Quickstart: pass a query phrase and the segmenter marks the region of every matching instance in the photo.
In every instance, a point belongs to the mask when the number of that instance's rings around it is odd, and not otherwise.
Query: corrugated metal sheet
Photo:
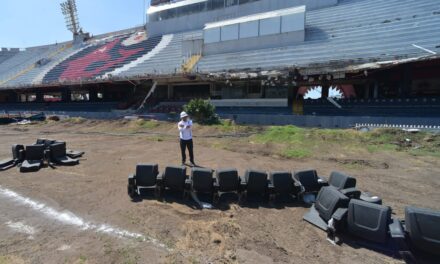
[[[197,67],[198,71],[206,73],[229,71],[294,67],[304,68],[335,64],[339,66],[350,66],[380,61],[389,61],[431,55],[427,52],[411,44],[415,44],[427,49],[440,53],[440,1],[436,0],[341,0],[337,6],[306,12],[306,37],[305,42],[292,46],[285,47],[206,56],[201,59]]]

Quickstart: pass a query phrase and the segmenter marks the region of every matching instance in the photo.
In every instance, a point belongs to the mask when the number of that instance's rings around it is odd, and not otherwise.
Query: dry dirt
[[[170,197],[161,202],[149,197],[139,202],[132,202],[126,192],[127,177],[139,162],[158,162],[161,168],[167,165],[178,165],[180,160],[174,126],[152,129],[160,134],[124,134],[121,122],[96,122],[88,121],[77,124],[59,123],[21,127],[14,125],[0,127],[0,159],[10,157],[10,147],[13,143],[32,144],[39,136],[67,141],[70,148],[87,152],[76,167],[43,168],[37,173],[20,174],[16,168],[0,173],[0,188],[7,189],[56,209],[61,212],[68,211],[90,222],[106,224],[153,238],[166,246],[162,247],[150,241],[128,238],[83,229],[61,223],[12,200],[0,197],[0,263],[345,263],[402,263],[400,259],[359,246],[352,238],[340,246],[334,246],[327,242],[325,233],[302,220],[302,216],[309,209],[301,203],[275,204],[255,203],[239,206],[234,202],[221,204],[217,210],[196,210],[192,202]],[[211,168],[234,167],[241,173],[249,167],[267,170],[294,170],[316,168],[320,175],[328,176],[332,170],[344,171],[357,177],[359,188],[381,196],[385,204],[391,206],[398,217],[402,217],[405,205],[413,205],[440,210],[440,168],[437,157],[414,157],[404,153],[377,153],[366,156],[336,154],[326,157],[299,159],[281,159],[238,143],[239,139],[229,138],[218,141],[222,144],[239,145],[241,150],[230,150],[212,146],[210,136],[218,132],[209,129],[196,132],[195,147],[196,160],[200,165]],[[6,223],[22,223],[32,229],[32,234],[12,228]]]

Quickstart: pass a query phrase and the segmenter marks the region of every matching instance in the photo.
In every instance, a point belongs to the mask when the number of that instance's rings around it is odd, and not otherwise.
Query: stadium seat
[[[348,207],[347,224],[347,231],[351,234],[369,241],[380,243],[384,243],[387,241],[388,233],[388,225],[392,223],[391,216],[391,207],[374,204],[359,200],[351,199]]]
[[[271,172],[270,175],[270,183],[269,187],[272,195],[298,195],[299,192],[300,194],[301,189],[300,185],[294,182],[292,175],[290,172],[282,171],[278,171],[276,172]]]
[[[20,170],[20,172],[32,172],[37,171],[42,167],[44,158],[45,156],[45,146],[42,144],[37,144],[35,145],[30,145],[26,146],[25,155],[25,159],[21,165]]]
[[[157,197],[159,193],[159,189],[161,185],[161,180],[158,176],[159,172],[158,171],[158,164],[138,164],[136,167],[136,173],[129,175],[128,180],[128,192],[129,196],[133,198],[139,195],[140,188],[145,188],[154,189]]]
[[[325,231],[329,231],[329,225],[331,228],[330,220],[333,219],[342,220],[346,212],[350,199],[338,190],[332,186],[322,187],[318,195],[315,204],[310,208],[309,212],[306,213],[303,218],[306,221],[316,226]]]
[[[317,193],[320,191],[321,187],[328,185],[327,181],[324,179],[318,176],[316,170],[305,170],[301,171],[297,171],[293,173],[294,180],[299,183],[303,187],[302,190],[303,193]]]
[[[216,171],[216,180],[214,184],[216,188],[218,199],[224,193],[237,193],[240,197],[240,179],[238,175],[238,171],[235,169],[220,169]]]
[[[49,145],[49,151],[50,161],[58,165],[72,166],[75,165],[79,164],[79,160],[68,157],[66,151],[66,142],[56,142]]]
[[[415,250],[425,252],[436,255],[440,255],[440,212],[429,209],[412,207],[405,207],[405,223],[406,231],[408,232],[411,245]]]
[[[334,171],[332,172],[328,181],[329,185],[334,187],[339,190],[343,193],[350,198],[363,200],[364,201],[377,204],[382,204],[382,199],[367,192],[362,192],[356,188],[356,179],[353,177],[345,174],[341,172]]]
[[[13,167],[24,160],[24,153],[25,155],[24,146],[22,145],[18,145],[16,144],[12,146],[12,159],[8,159],[2,160],[0,162],[0,171],[6,170],[11,168]]]
[[[214,190],[214,184],[213,171],[210,169],[193,167],[191,171],[190,187],[191,191],[198,193],[204,193],[213,194]]]
[[[56,142],[56,140],[42,138],[38,138],[40,139],[37,139],[36,144],[41,144],[45,145],[46,149],[47,148],[52,144]]]
[[[182,191],[185,195],[186,185],[185,187],[186,177],[186,167],[184,166],[176,166],[178,167],[171,166],[167,166],[161,176],[162,182],[162,184],[160,190],[160,194],[162,194],[162,191],[168,189],[176,191]]]
[[[265,197],[267,197],[269,188],[268,176],[267,172],[249,169],[250,170],[246,170],[244,177],[241,182],[242,190],[243,190],[246,198],[247,198],[248,194],[255,195],[261,195]]]

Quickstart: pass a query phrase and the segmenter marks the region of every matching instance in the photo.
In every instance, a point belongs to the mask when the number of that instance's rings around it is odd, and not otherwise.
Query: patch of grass
[[[311,156],[311,152],[309,150],[303,149],[287,149],[282,153],[282,157],[283,156],[287,158],[297,158],[301,159],[302,158],[306,158]]]
[[[87,257],[82,255],[80,255],[79,259],[79,263],[83,264],[86,263],[87,259]]]
[[[272,126],[265,132],[256,136],[255,140],[259,143],[300,143],[304,141],[305,133],[305,129],[294,126]]]

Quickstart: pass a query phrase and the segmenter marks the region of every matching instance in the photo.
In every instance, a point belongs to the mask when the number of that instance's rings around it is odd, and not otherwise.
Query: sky
[[[61,12],[60,3],[66,0],[0,0],[0,47],[15,48],[23,48],[56,43],[71,40],[73,34],[66,28],[64,17]],[[76,0],[80,25],[84,31],[96,35],[142,25],[145,18],[144,2],[148,7],[150,0]]]

